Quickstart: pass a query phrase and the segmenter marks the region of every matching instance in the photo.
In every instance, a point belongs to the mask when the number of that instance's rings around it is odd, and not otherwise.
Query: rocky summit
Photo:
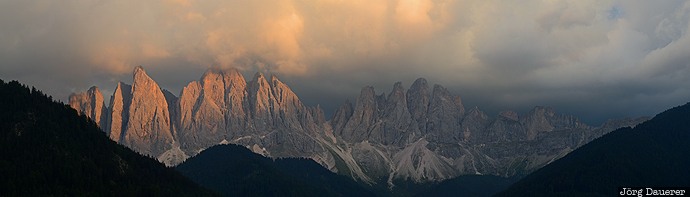
[[[118,83],[107,107],[98,88],[93,87],[86,92],[72,94],[69,99],[71,106],[96,121],[111,139],[140,153],[154,157],[169,166],[173,166],[213,145],[230,143],[244,146],[259,154],[271,157],[298,157],[311,158],[332,171],[350,176],[359,181],[370,183],[387,183],[392,187],[395,180],[411,180],[417,182],[438,181],[466,174],[497,175],[507,177],[529,173],[561,157],[592,140],[619,127],[632,126],[647,119],[633,119],[610,121],[599,127],[586,125],[573,116],[559,114],[549,107],[537,107],[525,114],[505,110],[493,118],[476,107],[466,110],[461,98],[440,85],[430,86],[424,78],[417,79],[407,91],[401,82],[395,83],[392,92],[378,95],[373,87],[364,87],[354,103],[348,101],[338,108],[331,119],[327,121],[320,107],[305,106],[291,89],[276,77],[257,73],[248,82],[237,70],[211,68],[197,81],[192,81],[176,96],[160,87],[141,67],[135,67],[133,85]]]

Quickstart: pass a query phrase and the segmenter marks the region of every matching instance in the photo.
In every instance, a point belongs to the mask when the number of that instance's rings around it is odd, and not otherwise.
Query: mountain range
[[[244,146],[256,153],[273,158],[292,157],[310,158],[330,170],[369,184],[386,184],[393,188],[395,180],[410,180],[416,182],[439,181],[463,175],[492,175],[506,177],[525,175],[550,163],[592,140],[620,127],[634,126],[647,118],[612,120],[597,127],[587,125],[575,117],[557,113],[550,107],[537,106],[524,115],[510,110],[501,112],[496,116],[490,116],[476,107],[466,109],[460,97],[452,94],[441,85],[429,85],[425,79],[419,78],[406,90],[400,82],[394,84],[392,92],[377,94],[373,87],[364,87],[354,103],[346,102],[335,111],[333,117],[327,119],[320,107],[305,106],[291,89],[274,75],[255,74],[248,82],[236,69],[210,69],[197,81],[192,81],[176,95],[162,88],[148,76],[142,67],[135,67],[133,75],[133,85],[118,82],[107,106],[98,87],[93,87],[86,92],[72,94],[69,98],[70,106],[93,119],[111,139],[142,154],[152,156],[169,166],[174,166],[210,147],[219,144],[236,144]]]

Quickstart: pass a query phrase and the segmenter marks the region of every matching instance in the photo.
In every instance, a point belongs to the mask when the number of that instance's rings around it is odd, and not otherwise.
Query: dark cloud
[[[0,78],[7,80],[15,79],[35,86],[64,101],[71,92],[87,90],[92,84],[101,87],[108,98],[117,81],[131,82],[131,70],[141,64],[161,86],[176,93],[191,80],[197,80],[208,67],[238,67],[248,79],[257,71],[276,73],[309,105],[320,105],[329,113],[347,99],[355,100],[362,86],[373,85],[379,94],[389,92],[393,83],[400,81],[408,87],[418,76],[443,85],[463,98],[467,107],[478,106],[492,114],[507,109],[525,112],[538,104],[552,106],[561,112],[576,115],[591,123],[598,123],[610,118],[656,114],[666,108],[684,103],[690,99],[690,70],[689,3],[685,1],[606,1],[546,2],[540,1],[496,2],[461,0],[337,1],[324,0],[306,1],[224,1],[220,0],[100,1],[79,0],[69,1],[29,1],[9,0],[0,3]]]

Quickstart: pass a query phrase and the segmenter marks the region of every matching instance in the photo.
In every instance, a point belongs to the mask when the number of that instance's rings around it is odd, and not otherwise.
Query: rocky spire
[[[192,155],[205,148],[221,142],[229,140],[234,136],[246,133],[246,125],[249,120],[245,112],[247,103],[246,82],[242,75],[236,69],[230,69],[210,68],[199,80],[191,82],[181,91],[181,95],[178,104],[180,112],[180,123],[178,136],[179,136],[183,150],[187,150],[187,154]]]
[[[180,110],[180,123],[178,135],[183,150],[190,150],[187,154],[191,154],[204,148],[218,143],[225,139],[227,134],[225,116],[227,112],[225,95],[225,80],[221,71],[216,69],[210,69],[201,77],[200,81],[194,81],[189,83],[181,92],[180,99],[178,103]]]
[[[394,84],[394,85],[386,100],[385,107],[383,111],[382,117],[384,125],[383,126],[383,132],[377,135],[383,144],[393,144],[402,145],[407,143],[412,139],[408,139],[417,130],[417,122],[412,117],[409,111],[404,88],[403,89],[401,81]]]
[[[526,133],[527,134],[526,138],[532,140],[530,139],[534,139],[539,132],[547,132],[552,131],[555,127],[551,125],[550,120],[555,116],[555,112],[550,108],[539,106],[534,108],[524,117],[522,119],[523,124],[525,124],[527,130]]]
[[[429,135],[431,141],[438,141],[446,143],[453,143],[461,140],[460,131],[456,128],[460,128],[460,123],[461,119],[464,115],[464,107],[460,101],[459,97],[455,97],[450,94],[447,89],[440,85],[434,85],[434,86],[428,110],[428,117],[426,134]]]
[[[253,125],[255,129],[263,131],[270,129],[273,125],[273,114],[271,114],[272,110],[275,105],[270,85],[262,73],[256,73],[253,78],[251,82],[249,82],[247,89],[249,101],[248,103],[249,109],[250,114],[253,121]]]
[[[271,75],[270,81],[271,89],[274,106],[273,110],[274,120],[281,122],[281,125],[288,127],[286,128],[301,130],[303,129],[299,121],[298,114],[308,114],[306,109],[301,102],[297,96],[288,86],[278,79],[275,75]],[[311,122],[314,120],[310,118]]]
[[[153,156],[158,156],[164,152],[172,148],[173,139],[170,124],[170,114],[168,110],[168,103],[164,94],[161,89],[155,81],[149,77],[141,66],[137,66],[134,70],[134,81],[131,91],[132,96],[131,103],[129,107],[127,124],[121,143],[134,149],[143,154]]]
[[[353,114],[353,107],[352,103],[348,100],[346,100],[334,113],[332,120],[331,118],[331,123],[334,133],[338,133],[337,134],[342,136],[343,129],[344,129],[347,123]]]
[[[131,104],[132,97],[131,92],[132,87],[130,85],[120,82],[117,85],[113,94],[111,97],[109,109],[110,109],[110,119],[108,122],[108,128],[106,131],[111,139],[117,142],[121,142],[123,138],[124,131],[126,128],[129,117],[129,108]]]
[[[228,132],[228,138],[231,138],[240,135],[241,131],[245,132],[249,121],[248,112],[248,104],[247,83],[244,77],[235,69],[221,70],[225,86],[225,107],[227,111],[225,115],[226,124],[226,128]]]
[[[96,86],[92,86],[87,92],[74,93],[69,96],[69,104],[72,108],[76,109],[79,113],[87,116],[95,122],[105,131],[107,127],[107,111],[102,94]]]
[[[201,84],[197,81],[192,81],[186,86],[181,90],[180,96],[177,103],[178,107],[177,109],[178,121],[179,124],[178,129],[181,129],[182,131],[191,129],[192,119],[193,121],[194,114],[197,110],[195,108],[198,100],[201,95]]]
[[[342,137],[347,141],[361,141],[366,140],[370,132],[374,129],[379,129],[374,127],[376,126],[378,113],[378,108],[376,100],[376,96],[373,87],[368,86],[361,89],[360,95],[357,100],[352,115],[345,126],[345,127],[341,132]]]
[[[482,143],[488,141],[488,136],[485,130],[489,123],[489,117],[482,111],[477,107],[475,107],[468,111],[461,124],[462,138],[465,141],[470,141]]]
[[[418,78],[412,85],[408,91],[406,97],[407,102],[409,111],[413,118],[418,124],[419,131],[426,132],[427,128],[427,113],[429,105],[431,92],[427,83],[426,79],[422,78]]]

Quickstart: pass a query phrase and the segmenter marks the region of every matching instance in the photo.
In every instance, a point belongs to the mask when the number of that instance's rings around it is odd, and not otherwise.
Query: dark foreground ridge
[[[0,196],[204,196],[213,196],[211,192],[202,188],[179,174],[171,168],[167,168],[153,159],[142,156],[112,141],[86,116],[80,116],[69,106],[55,102],[49,97],[34,88],[30,89],[15,81],[6,83],[0,79],[0,156]]]
[[[183,174],[201,185],[219,192],[225,196],[373,196],[374,194],[361,186],[350,178],[331,172],[312,160],[300,158],[283,158],[274,160],[255,153],[244,147],[237,145],[228,144],[214,146],[205,150],[181,164],[175,168]]]
[[[621,128],[587,144],[560,159],[529,175],[498,195],[499,196],[617,196],[620,192],[619,188],[628,187],[690,187],[690,103],[670,109],[658,115],[652,119],[633,128]]]

